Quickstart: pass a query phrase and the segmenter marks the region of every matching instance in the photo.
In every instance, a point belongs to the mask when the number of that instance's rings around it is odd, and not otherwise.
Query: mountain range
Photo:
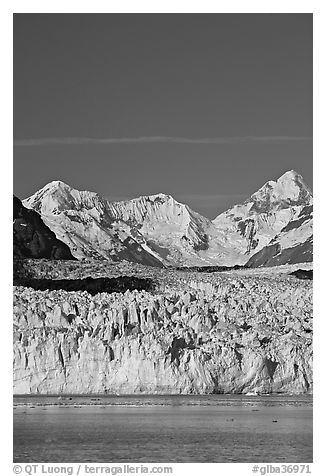
[[[312,209],[313,199],[311,191],[299,174],[292,170],[285,173],[275,181],[269,181],[247,199],[244,203],[235,205],[212,220],[203,216],[175,200],[172,196],[161,193],[118,202],[110,202],[96,193],[87,191],[79,191],[60,181],[53,181],[22,202],[25,207],[37,212],[44,223],[55,235],[57,239],[66,244],[75,258],[107,259],[117,261],[123,259],[153,266],[194,266],[217,265],[232,266],[236,265],[261,266],[312,261]]]

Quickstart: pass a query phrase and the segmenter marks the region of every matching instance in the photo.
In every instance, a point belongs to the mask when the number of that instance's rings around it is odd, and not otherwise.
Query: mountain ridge
[[[297,219],[304,207],[311,206],[313,200],[311,191],[297,172],[291,170],[286,172],[276,180],[268,181],[241,204],[236,204],[212,220],[201,215],[185,204],[177,201],[171,195],[163,193],[144,195],[129,200],[109,201],[95,192],[79,191],[59,180],[50,182],[23,202],[25,206],[39,212],[48,226],[54,231],[61,240],[73,247],[72,252],[77,257],[97,257],[119,259],[122,250],[126,259],[143,261],[143,255],[147,253],[147,259],[161,265],[229,265],[244,264],[255,254],[265,247],[291,222]],[[128,248],[132,245],[140,256],[128,256]]]
[[[241,204],[235,205],[216,217],[212,222],[217,226],[227,230],[242,251],[247,254],[249,259],[253,253],[257,252],[269,243],[288,223],[296,218],[300,213],[302,208],[306,206],[311,205],[313,200],[310,188],[305,184],[301,175],[294,171],[290,170],[281,175],[276,181],[268,181]]]

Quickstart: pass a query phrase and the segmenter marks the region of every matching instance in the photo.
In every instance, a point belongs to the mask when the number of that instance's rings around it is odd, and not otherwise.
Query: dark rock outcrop
[[[114,278],[94,278],[88,277],[84,279],[58,279],[54,280],[50,279],[40,279],[26,278],[14,279],[14,285],[33,288],[35,290],[45,291],[62,290],[70,292],[74,291],[85,291],[92,295],[104,292],[107,293],[111,293],[115,292],[122,293],[128,290],[144,290],[148,291],[152,290],[154,286],[152,280],[148,278],[140,278],[132,276],[121,276]]]
[[[299,279],[305,279],[312,280],[313,278],[313,270],[307,270],[299,269],[295,271],[289,274],[296,277]]]
[[[14,258],[41,258],[67,260],[71,260],[75,259],[71,253],[69,247],[64,243],[57,239],[55,234],[46,226],[37,212],[25,208],[20,200],[14,196],[13,199],[13,248]]]
[[[203,272],[208,273],[223,272],[227,271],[243,269],[246,268],[245,266],[237,265],[233,266],[203,266],[183,267],[179,267],[175,268],[176,270],[181,271],[190,272],[188,271],[195,272]]]

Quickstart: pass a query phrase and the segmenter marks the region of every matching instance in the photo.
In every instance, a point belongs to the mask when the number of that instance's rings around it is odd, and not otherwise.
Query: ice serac
[[[236,205],[217,217],[213,222],[218,229],[224,230],[228,237],[229,246],[236,248],[240,255],[240,259],[239,264],[244,264],[252,256],[270,244],[275,237],[288,225],[298,219],[305,208],[306,207],[312,206],[313,200],[312,193],[299,174],[292,170],[285,173],[276,181],[269,181],[242,204]]]
[[[20,200],[14,196],[13,201],[13,248],[14,258],[42,258],[68,260],[74,259],[67,245],[58,239],[54,233],[44,223],[40,215],[35,211],[25,208]]]
[[[275,278],[230,278],[211,282],[192,281],[182,290],[171,289],[157,294],[140,291],[108,294],[102,293],[92,296],[86,292],[36,291],[30,288],[16,287],[14,305],[14,393],[21,394],[37,393],[42,394],[71,393],[75,394],[102,393],[134,394],[139,393],[186,394],[268,392],[303,393],[312,391],[312,282],[300,281],[295,277]]]
[[[308,206],[303,208],[297,218],[291,221],[282,229],[280,233],[270,241],[270,243],[250,258],[247,264],[248,267],[271,266],[275,266],[287,264],[292,264],[309,262],[313,261],[313,206]]]
[[[140,233],[125,223],[113,219],[108,209],[108,202],[95,192],[79,191],[60,181],[53,181],[24,201],[24,205],[40,213],[44,221],[50,229],[54,231],[58,237],[68,245],[76,258],[108,259],[115,261],[124,259],[148,265],[162,266],[162,262],[156,254],[150,250]]]

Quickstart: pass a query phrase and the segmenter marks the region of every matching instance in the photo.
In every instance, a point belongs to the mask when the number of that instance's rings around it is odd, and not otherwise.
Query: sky
[[[287,170],[293,169],[302,175],[306,183],[312,188],[312,58],[312,14],[14,14],[14,194],[24,199],[52,180],[61,180],[78,189],[95,191],[111,200],[117,200],[158,193],[167,193],[209,218],[213,218],[234,204],[243,201],[267,181],[276,179]]]

